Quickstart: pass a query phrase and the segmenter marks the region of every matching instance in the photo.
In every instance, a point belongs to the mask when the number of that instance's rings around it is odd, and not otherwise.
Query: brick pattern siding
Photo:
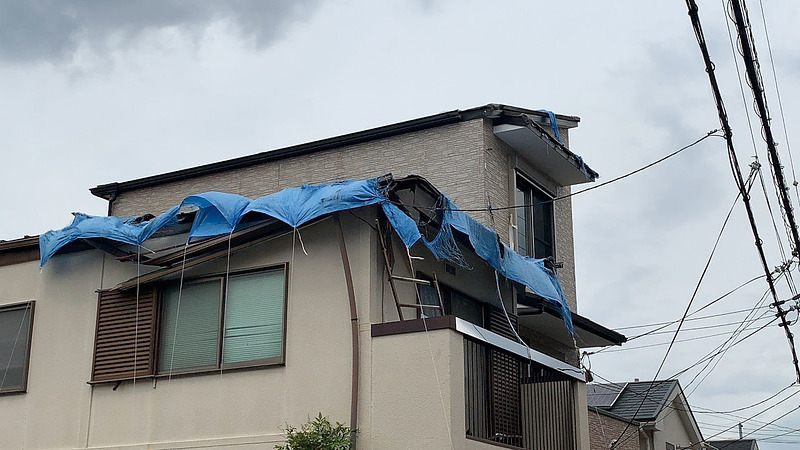
[[[590,407],[588,412],[589,422],[589,441],[591,450],[608,450],[612,440],[617,439],[626,427],[627,422],[601,413]],[[623,437],[619,439],[620,445],[616,448],[619,450],[639,450],[638,426],[631,425],[625,433]]]
[[[510,206],[509,177],[514,171],[509,166],[509,156],[514,151],[493,134],[490,119],[476,119],[362,143],[165,184],[121,193],[112,206],[112,215],[130,216],[148,213],[157,214],[180,202],[187,195],[213,190],[234,193],[252,198],[271,193],[287,187],[345,179],[358,179],[376,176],[391,172],[397,178],[412,174],[423,176],[448,196],[460,207],[466,209],[484,209],[490,204],[494,207]],[[557,260],[564,264],[558,273],[567,302],[572,310],[576,310],[576,299],[571,201],[567,199],[555,203],[556,248]],[[502,241],[508,243],[511,211],[504,210],[491,213],[487,211],[469,212],[474,218],[497,231]],[[570,188],[558,188],[558,195],[568,193]],[[566,143],[567,130],[561,130],[562,138]],[[551,180],[546,183],[551,188],[556,188]]]

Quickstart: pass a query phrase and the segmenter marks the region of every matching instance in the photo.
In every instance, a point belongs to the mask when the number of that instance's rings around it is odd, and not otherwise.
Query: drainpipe
[[[639,433],[645,438],[646,446],[647,450],[653,450],[653,444],[648,434],[642,427],[639,428]]]
[[[115,190],[110,196],[108,200],[108,203],[107,216],[111,217],[112,213],[112,206],[114,202],[118,197],[118,191]]]
[[[351,389],[351,404],[350,409],[351,413],[350,422],[351,433],[350,438],[352,450],[356,448],[356,438],[358,406],[358,387],[359,365],[358,319],[353,283],[349,260],[340,219],[338,213],[334,213],[333,218],[336,225],[336,229],[342,261],[350,306],[351,324],[352,362]]]

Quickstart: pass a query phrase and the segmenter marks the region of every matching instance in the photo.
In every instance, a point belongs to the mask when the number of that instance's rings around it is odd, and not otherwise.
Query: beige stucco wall
[[[350,321],[349,305],[340,256],[333,220],[329,219],[299,230],[307,256],[292,234],[239,252],[231,260],[231,271],[289,262],[289,296],[287,302],[286,365],[254,370],[159,379],[156,383],[145,381],[124,384],[114,391],[112,384],[94,387],[89,445],[98,447],[125,444],[158,443],[189,446],[209,440],[222,443],[246,437],[268,449],[281,439],[280,431],[287,423],[297,425],[321,412],[333,421],[349,422],[351,368]],[[368,245],[363,245],[359,226],[344,217],[346,226],[351,264],[357,270],[368,266]],[[186,278],[203,273],[225,273],[227,260],[223,259],[186,271]],[[356,298],[369,299],[369,278],[354,274]],[[368,302],[362,302],[361,314],[368,317]],[[107,286],[122,280],[107,278]]]
[[[0,396],[0,449],[42,449],[83,447],[86,438],[91,389],[86,383],[90,374],[95,322],[96,298],[94,291],[99,284],[102,273],[99,266],[103,255],[96,251],[60,255],[39,272],[38,261],[0,267],[0,305],[35,300],[27,393]]]
[[[28,393],[0,396],[0,448],[50,449],[55,448],[156,448],[194,448],[207,445],[224,448],[271,448],[282,439],[281,430],[287,423],[299,425],[320,411],[334,421],[349,422],[351,368],[350,313],[339,250],[331,218],[301,230],[306,256],[297,242],[293,249],[291,234],[237,253],[231,260],[231,270],[289,263],[289,297],[287,303],[286,366],[149,380],[141,379],[135,383],[89,385],[96,315],[96,288],[108,287],[136,275],[136,264],[122,264],[108,257],[103,271],[101,252],[91,251],[54,256],[40,273],[37,262],[0,267],[0,305],[36,299]],[[369,318],[371,252],[368,237],[362,234],[370,229],[353,218],[343,217],[360,315]],[[227,261],[223,259],[186,271],[186,278],[201,273],[224,273]],[[369,397],[365,396],[363,416],[368,418]],[[369,354],[368,339],[362,352]],[[369,385],[362,385],[363,392],[369,394]]]
[[[287,303],[286,366],[127,382],[89,386],[96,315],[96,288],[109,287],[136,275],[136,264],[118,262],[96,250],[57,255],[40,271],[36,262],[0,267],[0,305],[36,299],[28,393],[0,396],[0,448],[82,448],[153,449],[210,447],[219,448],[271,448],[282,439],[281,430],[287,423],[299,425],[320,411],[334,421],[349,422],[351,369],[350,312],[334,222],[331,218],[299,230],[304,245],[291,233],[236,253],[230,261],[232,271],[289,262],[289,295]],[[359,448],[447,448],[452,438],[455,448],[488,449],[497,447],[466,439],[464,421],[463,336],[451,330],[371,338],[370,321],[380,315],[385,285],[375,232],[368,224],[374,222],[376,208],[364,208],[341,215],[353,276],[360,326]],[[477,286],[486,282],[491,272],[476,265],[476,276],[458,272],[469,279],[479,296],[489,296],[494,284]],[[185,277],[226,271],[228,260],[222,259],[186,270]],[[578,387],[576,410],[585,409],[585,392]],[[585,434],[585,414],[580,421]],[[442,265],[427,261],[419,264]]]

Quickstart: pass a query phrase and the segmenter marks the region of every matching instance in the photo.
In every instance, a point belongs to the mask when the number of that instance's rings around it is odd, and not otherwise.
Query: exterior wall
[[[332,237],[333,221],[329,219],[301,230],[307,257],[297,244],[293,253],[292,234],[237,252],[231,260],[231,271],[289,262],[289,296],[287,300],[286,365],[235,371],[123,382],[118,386],[109,383],[90,386],[97,302],[96,288],[112,286],[136,275],[136,265],[105,257],[97,250],[55,256],[40,273],[37,262],[0,267],[0,305],[36,299],[27,393],[0,396],[0,448],[195,448],[200,447],[241,448],[271,448],[283,439],[281,431],[287,424],[300,425],[320,411],[333,421],[348,422],[350,411],[351,360],[350,311],[338,244]],[[360,315],[368,318],[371,298],[369,270],[373,265],[366,225],[352,217],[342,217],[354,277]],[[186,278],[201,273],[225,273],[227,260],[222,259],[186,271]],[[371,407],[368,384],[362,384],[361,424],[368,427]],[[369,323],[362,334],[362,354],[369,355]]]
[[[513,192],[515,172],[520,171],[544,188],[557,196],[570,194],[570,188],[560,186],[545,174],[539,171],[494,134],[490,120],[485,120],[484,125],[484,154],[486,175],[485,179],[487,196],[493,207],[506,207],[515,203]],[[554,202],[554,215],[556,240],[555,245],[556,261],[564,266],[558,269],[558,274],[567,303],[572,311],[577,311],[572,210],[572,200],[568,198]],[[514,210],[503,210],[491,215],[484,213],[489,217],[477,218],[496,230],[504,242],[510,242],[511,228],[514,221]],[[567,131],[562,129],[562,134],[566,135]],[[569,140],[563,139],[566,144]]]
[[[351,355],[349,304],[333,220],[327,219],[299,230],[307,256],[291,233],[235,253],[230,262],[230,271],[289,262],[286,337],[286,366],[131,381],[90,385],[97,301],[96,288],[109,288],[136,275],[136,264],[118,262],[96,250],[55,256],[40,273],[36,261],[0,267],[0,304],[36,299],[28,393],[0,396],[0,448],[77,448],[158,449],[211,447],[218,448],[271,448],[282,441],[285,424],[299,425],[320,411],[333,421],[347,422],[350,411]],[[341,216],[353,276],[359,321],[360,357],[358,414],[359,448],[447,448],[452,438],[453,448],[488,450],[497,446],[465,438],[464,363],[463,336],[450,330],[372,338],[370,324],[384,307],[384,278],[375,231],[369,225],[376,218],[376,208],[363,208]],[[459,280],[467,280],[478,297],[490,296],[495,288],[490,271],[473,262],[476,273],[457,272]],[[585,388],[578,382],[575,405],[579,411],[580,449],[589,448],[585,414]],[[227,271],[227,258],[186,269],[185,278]],[[428,260],[420,264],[442,265]]]
[[[367,178],[391,172],[397,177],[413,174],[422,176],[447,195],[460,207],[466,209],[484,209],[488,206],[505,207],[513,203],[513,173],[518,168],[549,190],[559,196],[569,193],[569,188],[563,188],[523,160],[506,144],[495,136],[489,119],[477,119],[353,145],[166,184],[122,193],[112,204],[112,214],[122,216],[160,213],[181,201],[186,195],[213,190],[235,193],[252,198],[274,192],[286,187],[351,178]],[[567,302],[572,310],[577,311],[573,244],[571,200],[565,199],[554,204],[557,261],[564,264],[558,273]],[[475,211],[470,215],[497,231],[503,242],[509,242],[512,211],[504,210],[499,212]],[[561,128],[562,141],[568,142],[568,130]]]
[[[662,410],[657,419],[657,430],[653,432],[653,448],[657,449],[662,448],[666,448],[666,443],[668,442],[676,446],[676,448],[688,448],[693,441],[688,429],[690,426],[687,416],[681,412],[684,408],[679,402],[678,398],[679,394],[679,389],[675,389],[671,395],[668,403]]]
[[[124,383],[115,390],[112,384],[96,385],[93,391],[89,447],[96,447],[161,443],[168,447],[200,445],[208,440],[230,446],[245,438],[252,444],[270,448],[282,439],[281,430],[288,424],[298,425],[321,412],[333,421],[348,422],[350,400],[350,312],[337,241],[329,238],[335,231],[331,219],[301,230],[307,257],[297,244],[293,247],[291,234],[238,252],[230,259],[231,271],[289,262],[286,334],[286,365],[257,369],[167,378]],[[188,269],[185,278],[208,273],[226,273],[227,259],[222,259]],[[123,276],[107,277],[104,287],[109,287],[133,275],[129,264]],[[365,296],[368,286],[356,284],[357,291]]]
[[[619,438],[620,444],[616,448],[620,450],[639,450],[640,447],[638,426],[631,425],[620,439],[620,436],[626,428],[627,422],[598,411],[592,408],[588,408],[588,425],[590,446],[591,450],[608,450],[612,441]]]
[[[94,326],[97,296],[94,292],[101,278],[100,264],[102,257],[98,251],[60,255],[39,272],[38,261],[0,267],[0,305],[32,300],[36,301],[34,314],[27,393],[0,395],[0,448],[7,449],[29,448],[34,449],[84,447],[88,423],[86,419],[90,406],[91,388],[85,383],[89,378],[94,335]]]
[[[472,120],[315,153],[153,187],[122,193],[112,206],[113,215],[137,215],[147,213],[157,214],[180,202],[186,195],[213,190],[231,192],[250,197],[255,197],[278,191],[282,188],[349,178],[368,178],[391,172],[398,178],[411,174],[423,176],[448,195],[461,208],[483,208],[485,195],[476,191],[476,181],[482,177],[481,156],[482,147],[481,120]]]

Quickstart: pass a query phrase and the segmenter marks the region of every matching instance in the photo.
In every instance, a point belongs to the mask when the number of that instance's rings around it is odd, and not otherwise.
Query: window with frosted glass
[[[25,392],[26,388],[31,334],[32,328],[33,302],[5,306],[0,306],[0,393]]]
[[[223,363],[238,363],[250,361],[278,359],[282,354],[284,290],[284,270],[275,270],[271,271],[230,277],[227,289],[227,300],[225,304],[225,329],[223,345]]]
[[[217,366],[218,356],[219,323],[222,289],[222,278],[207,281],[184,283],[183,286],[171,285],[163,291],[162,300],[161,334],[158,366],[161,373],[173,372],[206,367],[213,368]]]
[[[187,282],[182,285],[175,284],[162,289],[161,323],[159,345],[158,370],[160,374],[278,363],[283,361],[284,312],[285,298],[285,269],[276,269]]]

